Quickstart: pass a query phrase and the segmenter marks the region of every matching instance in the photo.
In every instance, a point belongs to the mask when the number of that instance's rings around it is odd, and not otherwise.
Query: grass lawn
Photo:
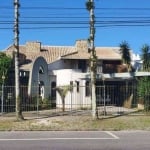
[[[22,130],[26,131],[45,130],[53,130],[51,131],[60,130],[75,130],[73,131],[80,130],[116,130],[114,131],[121,130],[149,130],[150,132],[150,116],[144,115],[128,115],[126,116],[113,117],[107,118],[103,118],[96,120],[92,120],[91,116],[59,116],[46,118],[38,119],[27,119],[23,121],[19,122],[16,121],[15,118],[11,117],[0,117],[0,131],[17,131]]]

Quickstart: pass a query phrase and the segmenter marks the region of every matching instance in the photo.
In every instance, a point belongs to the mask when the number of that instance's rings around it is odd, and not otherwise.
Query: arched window
[[[38,72],[38,90],[39,96],[41,96],[43,100],[44,96],[44,83],[45,82],[41,81],[41,74],[45,73],[44,72],[44,70],[42,66],[40,66]]]
[[[43,74],[44,72],[44,70],[42,66],[40,66],[39,69],[39,74]]]

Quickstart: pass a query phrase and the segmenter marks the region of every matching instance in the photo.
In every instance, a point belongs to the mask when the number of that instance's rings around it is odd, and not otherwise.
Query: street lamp
[[[6,76],[2,75],[2,89],[1,102],[1,114],[3,114],[3,110],[4,98],[4,83],[5,77]]]

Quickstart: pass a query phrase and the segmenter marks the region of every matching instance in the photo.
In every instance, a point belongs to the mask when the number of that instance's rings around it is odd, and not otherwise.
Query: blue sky
[[[88,39],[89,35],[89,13],[85,8],[85,4],[86,0],[20,0],[21,7],[20,8],[20,45],[24,44],[28,41],[40,41],[44,45],[67,45],[69,46],[74,45],[76,40],[81,39]],[[95,13],[96,21],[95,28],[96,26],[95,45],[98,46],[118,46],[124,40],[128,42],[130,47],[136,53],[140,53],[141,46],[146,43],[150,44],[150,0],[95,0]],[[13,7],[13,0],[1,0],[0,5],[0,51],[6,48],[13,43],[14,34],[13,31],[14,12]]]

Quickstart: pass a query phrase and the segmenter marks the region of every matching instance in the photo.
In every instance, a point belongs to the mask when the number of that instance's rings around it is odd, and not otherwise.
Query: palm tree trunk
[[[16,92],[16,119],[18,120],[22,120],[23,118],[22,112],[21,109],[21,105],[20,92],[19,87],[20,89],[19,82],[19,63],[18,59],[19,55],[19,24],[18,26],[19,22],[18,23],[19,18],[18,20],[19,14],[19,0],[14,0],[15,12],[15,17],[14,30],[14,34],[15,38],[14,42],[15,50],[15,86],[16,90],[15,88]]]
[[[64,113],[65,109],[65,98],[62,98],[62,110]]]

